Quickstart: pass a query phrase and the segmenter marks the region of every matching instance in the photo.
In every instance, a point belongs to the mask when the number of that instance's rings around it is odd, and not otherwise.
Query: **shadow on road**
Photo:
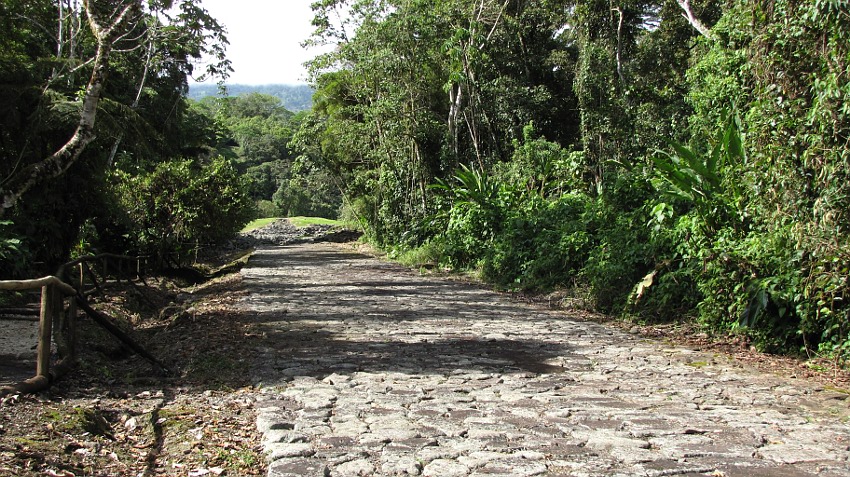
[[[266,348],[265,359],[271,359],[265,365],[290,376],[301,375],[323,378],[334,373],[359,371],[366,372],[395,372],[407,374],[451,374],[457,372],[501,373],[524,372],[539,374],[563,373],[570,370],[561,365],[561,357],[570,352],[564,344],[510,339],[496,339],[484,340],[467,337],[448,338],[435,334],[431,337],[420,334],[414,338],[402,336],[376,340],[366,334],[360,335],[363,339],[352,339],[356,334],[342,336],[317,326],[310,326],[296,322],[286,322],[292,328],[281,330],[283,323],[270,316],[273,326],[267,329],[263,339]]]
[[[572,354],[563,340],[532,339],[504,328],[505,316],[519,317],[545,334],[552,321],[548,314],[515,304],[475,284],[434,277],[424,278],[415,272],[394,264],[377,261],[363,255],[332,249],[276,247],[264,249],[252,258],[245,273],[244,285],[250,293],[244,303],[263,331],[261,360],[263,372],[285,376],[305,375],[321,378],[336,372],[398,372],[408,374],[448,374],[461,371],[491,373],[522,372],[540,374],[565,372],[562,357]]]

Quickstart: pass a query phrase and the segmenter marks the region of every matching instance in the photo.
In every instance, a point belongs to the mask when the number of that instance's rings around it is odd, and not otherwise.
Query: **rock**
[[[367,460],[362,459],[355,460],[343,463],[337,466],[333,470],[333,474],[340,477],[357,477],[374,475],[375,468],[373,464]]]
[[[456,460],[438,459],[431,462],[424,467],[422,475],[425,477],[461,477],[466,476],[469,472],[469,468]]]
[[[776,462],[783,464],[793,464],[831,460],[835,460],[837,456],[833,454],[826,452],[822,449],[814,446],[808,445],[769,444],[757,450],[755,456],[759,458]]]
[[[615,432],[606,430],[591,432],[585,445],[589,449],[600,451],[609,451],[613,449],[647,449],[651,446],[647,441],[626,437],[619,435]]]
[[[267,477],[327,477],[331,474],[328,468],[323,462],[307,459],[286,459],[273,462],[269,467]]]
[[[308,457],[314,455],[316,451],[311,443],[271,443],[266,446],[266,449],[270,452],[266,459],[270,462],[284,458],[299,457]]]
[[[422,471],[422,464],[416,459],[409,455],[403,455],[399,456],[385,453],[382,458],[386,461],[381,466],[382,473],[387,475],[398,476],[404,475],[417,476],[421,475]]]

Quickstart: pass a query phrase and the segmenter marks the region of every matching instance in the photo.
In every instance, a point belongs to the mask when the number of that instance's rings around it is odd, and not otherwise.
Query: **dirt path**
[[[304,244],[280,247],[261,247],[242,273],[249,293],[240,306],[264,324],[255,379],[262,382],[258,420],[271,461],[269,477],[369,475],[488,476],[568,475],[572,476],[661,475],[768,476],[850,476],[850,427],[847,394],[752,371],[723,356],[694,351],[624,333],[602,325],[571,319],[569,315],[514,303],[503,296],[469,284],[428,277],[327,244]]]

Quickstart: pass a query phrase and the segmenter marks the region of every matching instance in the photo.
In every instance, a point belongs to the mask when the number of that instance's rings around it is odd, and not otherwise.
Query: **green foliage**
[[[279,217],[283,215],[280,210],[272,201],[264,200],[260,200],[256,202],[257,216],[261,218],[272,218]]]
[[[6,220],[0,222],[0,271],[0,279],[11,279],[15,277],[20,277],[26,269],[26,265],[28,261],[28,252],[23,240],[12,229],[13,222]]]
[[[765,350],[820,353],[842,360],[850,353],[850,285],[846,279],[850,268],[850,89],[846,73],[850,59],[850,18],[844,1],[691,1],[692,12],[711,30],[711,39],[702,37],[684,18],[677,2],[606,2],[601,0],[474,3],[459,0],[351,1],[316,2],[317,41],[345,39],[337,49],[310,63],[316,90],[315,110],[303,120],[291,143],[309,167],[326,172],[344,198],[343,216],[361,223],[370,239],[413,261],[477,270],[504,287],[524,289],[570,288],[600,310],[644,320],[693,319],[714,333],[743,333]],[[354,6],[345,34],[333,26],[333,9]]]
[[[253,218],[255,213],[254,206],[247,194],[247,184],[238,174],[235,168],[223,158],[218,158],[205,165],[191,160],[183,160],[161,163],[150,173],[134,176],[124,173],[116,173],[119,196],[133,226],[132,234],[135,242],[141,250],[159,257],[163,257],[173,251],[186,252],[201,244],[219,243],[231,237]]]
[[[14,184],[32,166],[59,150],[73,134],[79,122],[83,93],[91,75],[96,44],[83,6],[90,6],[104,16],[135,4],[139,15],[130,15],[131,20],[116,26],[120,39],[109,56],[108,75],[100,94],[92,141],[68,169],[58,164],[45,165],[47,169],[61,169],[57,177],[38,183],[10,209],[4,205],[1,212],[15,223],[2,231],[3,250],[20,274],[28,277],[51,272],[74,253],[83,253],[98,247],[101,251],[120,252],[128,249],[127,224],[116,218],[123,214],[107,180],[117,168],[129,175],[150,170],[165,157],[195,157],[207,155],[217,132],[212,119],[189,108],[184,96],[188,75],[198,78],[209,72],[220,77],[227,74],[229,63],[223,56],[223,28],[193,0],[180,2],[164,13],[161,2],[122,1],[110,2],[63,2],[62,15],[57,15],[58,2],[49,0],[0,1],[0,158],[0,189]],[[210,63],[205,73],[197,69],[198,61],[203,56]],[[13,253],[5,239],[21,240]]]
[[[657,190],[692,206],[706,228],[706,233],[712,234],[723,224],[727,224],[734,219],[734,207],[740,202],[740,194],[734,180],[725,184],[722,178],[724,171],[731,171],[743,164],[746,160],[741,134],[740,118],[734,113],[728,113],[725,128],[720,133],[711,151],[707,153],[700,153],[674,141],[668,141],[673,153],[661,151],[652,157],[658,175],[667,185],[656,184]]]
[[[550,201],[538,198],[529,199],[516,209],[511,211],[504,225],[484,254],[484,276],[500,285],[523,289],[550,289],[554,287],[571,285],[586,260],[593,243],[593,235],[584,216],[589,198],[580,194],[569,194]]]
[[[438,223],[445,224],[445,233],[442,239],[444,251],[449,264],[457,268],[471,267],[475,268],[483,258],[493,239],[501,229],[504,218],[504,206],[503,199],[507,192],[504,187],[487,173],[479,170],[462,165],[454,174],[451,181],[439,180],[429,188],[442,192],[445,201],[444,205],[447,209],[442,210],[432,219]]]
[[[695,142],[703,142],[721,123],[721,105],[733,97],[741,108],[742,125],[746,125],[746,158],[736,166],[727,169],[720,191],[735,209],[733,217],[713,217],[716,232],[708,239],[696,229],[708,221],[693,220],[689,239],[682,247],[698,273],[698,286],[704,298],[699,308],[702,322],[716,329],[746,332],[758,346],[772,350],[820,352],[838,359],[846,355],[848,339],[848,308],[843,300],[850,290],[840,277],[847,268],[848,190],[846,139],[850,126],[846,112],[846,80],[837,75],[848,57],[847,16],[838,14],[835,2],[777,2],[763,3],[734,2],[717,25],[718,42],[701,46],[701,56],[689,73]]]
[[[273,196],[273,203],[276,209],[284,216],[317,216],[331,219],[339,216],[340,200],[339,192],[332,179],[326,171],[314,170],[303,174],[295,174],[287,181],[283,181]]]
[[[430,187],[442,191],[448,194],[454,205],[468,204],[490,209],[498,207],[500,184],[483,171],[461,165],[460,169],[456,170],[453,177],[453,183],[449,183],[438,178],[435,184]]]
[[[643,210],[628,212],[618,210],[602,198],[592,202],[585,213],[588,220],[593,226],[595,245],[589,252],[580,272],[581,283],[587,288],[587,294],[595,309],[608,313],[621,313],[626,309],[629,296],[635,286],[652,266],[657,250],[647,233],[641,233],[639,226],[644,218]],[[633,306],[631,311],[636,314],[649,314],[647,300],[633,302],[641,307]]]
[[[444,248],[443,242],[439,240],[430,240],[416,247],[404,250],[400,253],[390,254],[390,257],[402,265],[414,268],[431,268],[440,264],[444,259],[446,255]]]
[[[235,163],[248,180],[251,197],[262,207],[261,214],[278,216],[297,215],[319,215],[327,217],[337,217],[341,203],[339,190],[333,177],[325,170],[316,167],[310,163],[309,154],[297,155],[293,149],[300,146],[294,137],[294,133],[304,119],[304,114],[294,114],[284,108],[277,97],[256,92],[240,96],[214,99],[206,98],[197,105],[209,114],[216,115],[226,130],[226,137],[220,143],[219,150],[234,158]]]
[[[497,180],[512,185],[519,197],[535,194],[542,198],[556,197],[566,192],[585,189],[582,183],[582,163],[578,157],[557,143],[536,136],[534,124],[528,124],[523,129],[523,141],[516,140],[512,143],[514,151],[510,161],[496,164],[493,168],[493,174]]]

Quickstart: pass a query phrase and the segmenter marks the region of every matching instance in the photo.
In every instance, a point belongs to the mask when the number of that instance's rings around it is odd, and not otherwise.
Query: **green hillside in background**
[[[273,96],[279,98],[286,109],[293,112],[301,111],[310,109],[312,105],[312,101],[313,89],[308,85],[271,84],[265,85],[251,85],[234,84],[226,86],[228,96],[239,96],[255,92]],[[199,84],[197,85],[191,85],[188,97],[193,100],[199,100],[204,97],[219,95],[218,85],[214,84]]]

